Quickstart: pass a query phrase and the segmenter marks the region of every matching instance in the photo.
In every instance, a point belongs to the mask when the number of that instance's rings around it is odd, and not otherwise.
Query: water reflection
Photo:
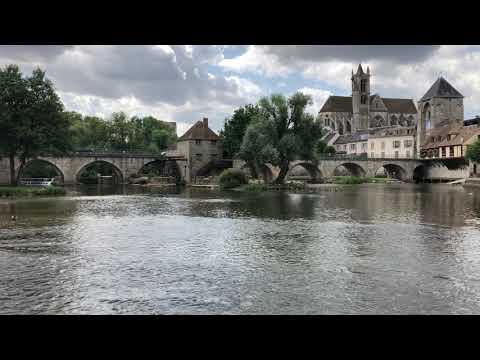
[[[0,201],[0,299],[0,313],[294,313],[480,313],[480,192],[456,187],[437,185],[368,185],[345,187],[343,191],[312,194],[220,192],[202,189],[91,186],[68,188],[69,197]],[[17,215],[17,222],[8,221],[11,215]]]

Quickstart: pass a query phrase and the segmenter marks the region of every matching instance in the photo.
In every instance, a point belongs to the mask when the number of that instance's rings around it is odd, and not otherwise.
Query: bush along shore
[[[251,180],[247,182],[241,175],[239,172],[229,172],[221,175],[221,190],[231,190],[245,192],[260,192],[274,190],[298,192],[307,192],[307,193],[323,191],[340,191],[344,188],[343,185],[355,185],[369,183],[374,183],[383,184],[391,182],[393,180],[383,177],[366,177],[344,176],[337,176],[326,181],[325,183],[317,184],[308,183],[304,181],[287,181],[283,184],[265,184],[260,180]]]
[[[0,197],[23,197],[46,196],[62,196],[66,194],[65,188],[56,186],[34,187],[21,186],[15,187],[5,187],[1,186],[0,189]]]

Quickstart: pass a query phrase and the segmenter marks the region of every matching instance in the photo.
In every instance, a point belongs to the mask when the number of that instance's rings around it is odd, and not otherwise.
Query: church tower
[[[352,69],[352,102],[353,114],[352,133],[353,133],[361,129],[367,129],[369,126],[369,109],[370,87],[370,70],[367,66],[367,73],[364,72],[360,63],[355,75]]]

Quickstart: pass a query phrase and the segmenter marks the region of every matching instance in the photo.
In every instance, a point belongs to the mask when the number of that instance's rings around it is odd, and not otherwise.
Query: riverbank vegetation
[[[21,186],[15,187],[0,187],[0,197],[21,197],[44,196],[62,196],[66,194],[65,188],[55,186],[35,187],[25,187]]]
[[[248,181],[244,172],[238,169],[231,168],[224,171],[220,174],[219,179],[219,185],[221,190],[231,189],[236,188],[242,185],[247,185]]]
[[[472,144],[467,146],[467,150],[465,156],[466,159],[471,161],[479,163],[480,161],[480,140],[478,140]]]
[[[388,179],[384,177],[365,177],[345,176],[336,176],[332,179],[332,183],[342,185],[351,185],[367,183],[386,183]]]

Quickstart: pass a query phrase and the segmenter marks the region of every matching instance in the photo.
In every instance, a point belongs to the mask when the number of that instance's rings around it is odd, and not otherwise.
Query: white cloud
[[[318,112],[329,96],[332,95],[331,92],[324,90],[306,87],[302,88],[297,91],[304,93],[305,94],[311,95],[313,103],[313,105],[308,106],[307,111],[311,113],[315,117],[317,116]]]
[[[247,51],[240,56],[230,59],[225,59],[219,62],[219,66],[223,67],[226,70],[242,73],[249,72],[256,73],[270,77],[279,76],[286,76],[294,70],[282,64],[275,55],[266,54],[262,48],[253,45],[248,47]]]

